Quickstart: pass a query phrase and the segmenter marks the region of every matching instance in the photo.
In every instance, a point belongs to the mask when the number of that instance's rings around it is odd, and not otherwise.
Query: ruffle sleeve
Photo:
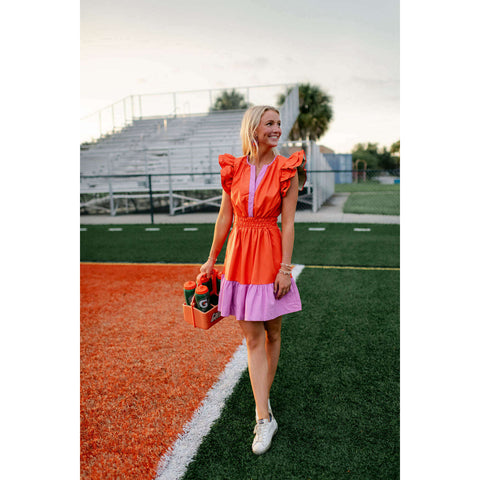
[[[306,161],[305,151],[301,150],[296,152],[286,159],[283,166],[281,167],[280,182],[281,186],[280,189],[282,198],[283,196],[284,198],[291,184],[291,179],[294,177],[296,172],[298,171],[299,186],[299,190],[302,190],[305,184],[307,176],[305,167]]]
[[[223,188],[227,194],[231,194],[231,188],[234,172],[234,165],[235,157],[230,154],[224,154],[219,156],[219,162],[221,169],[221,183]]]

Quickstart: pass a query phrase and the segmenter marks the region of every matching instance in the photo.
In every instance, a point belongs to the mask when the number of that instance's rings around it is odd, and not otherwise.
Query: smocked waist
[[[241,228],[278,228],[277,223],[277,217],[235,217],[234,222],[234,227]]]

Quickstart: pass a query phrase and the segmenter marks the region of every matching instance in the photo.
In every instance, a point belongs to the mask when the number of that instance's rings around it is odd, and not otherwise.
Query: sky
[[[400,9],[399,0],[246,0],[239,2],[208,0],[200,2],[192,0],[82,0],[80,6],[80,113],[83,117],[130,95],[290,83],[309,83],[318,86],[332,97],[334,118],[320,142],[339,153],[348,153],[356,143],[377,142],[381,146],[389,146],[400,138]]]

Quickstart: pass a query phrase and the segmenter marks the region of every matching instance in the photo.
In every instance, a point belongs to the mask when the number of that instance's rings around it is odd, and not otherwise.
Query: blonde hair
[[[255,132],[264,113],[271,110],[276,112],[280,115],[279,110],[275,107],[267,105],[262,105],[258,106],[252,106],[245,112],[240,131],[240,138],[241,136],[243,154],[252,157],[256,156],[258,149],[258,144],[255,138]],[[276,148],[272,149],[277,156],[278,153]]]

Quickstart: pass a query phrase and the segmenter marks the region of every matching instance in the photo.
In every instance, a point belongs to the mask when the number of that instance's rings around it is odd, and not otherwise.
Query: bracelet
[[[214,264],[216,262],[217,258],[212,256],[209,256],[207,260],[207,261],[209,260],[213,260]]]
[[[282,274],[291,276],[291,272],[282,270],[280,268],[279,273],[283,273]]]
[[[293,269],[294,267],[294,265],[293,264],[289,264],[281,263],[280,265],[288,268]]]

